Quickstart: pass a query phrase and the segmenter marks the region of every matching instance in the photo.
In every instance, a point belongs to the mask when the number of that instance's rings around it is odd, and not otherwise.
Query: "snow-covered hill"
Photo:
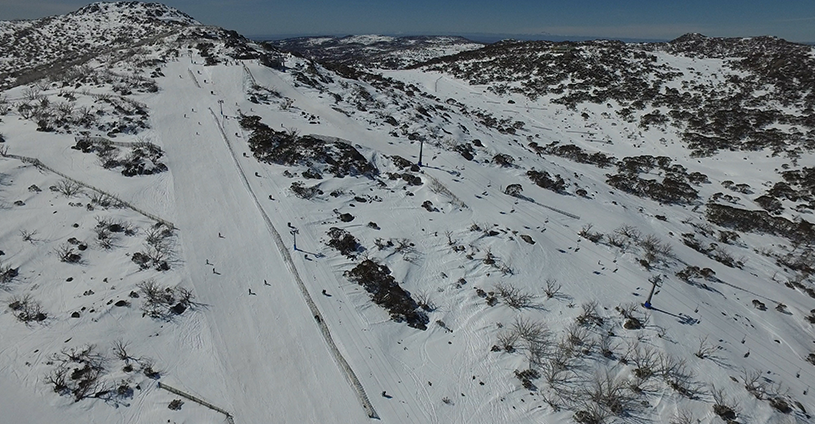
[[[142,43],[135,48],[101,37],[55,49],[33,75],[13,67],[0,103],[0,412],[13,422],[370,422],[426,423],[565,422],[809,422],[815,405],[809,388],[815,378],[812,198],[812,132],[804,72],[789,81],[771,69],[807,67],[813,50],[766,39],[767,57],[749,49],[749,70],[737,42],[688,36],[667,45],[501,43],[405,69],[377,70],[363,65],[321,64],[254,43],[233,32],[204,26],[164,6],[122,2],[84,7],[82,22],[108,22],[114,14],[176,16],[174,25],[147,18],[130,22]],[[704,129],[729,143],[701,151],[686,134]],[[52,22],[68,22],[79,13],[37,21],[0,24],[2,28],[45,28]],[[70,49],[89,53],[66,66],[56,65]],[[3,61],[28,55],[20,44],[3,52]],[[734,132],[747,115],[748,130]],[[750,141],[775,136],[767,145]]]

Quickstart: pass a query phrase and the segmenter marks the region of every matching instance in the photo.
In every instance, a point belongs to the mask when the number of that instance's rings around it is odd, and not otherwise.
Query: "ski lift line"
[[[272,223],[268,215],[262,207],[246,176],[245,172],[216,114],[212,108],[208,107],[238,170],[241,179],[245,187],[253,199],[256,207],[264,221],[287,267],[292,275],[304,301],[315,318],[323,316],[322,314],[308,291],[281,236]],[[369,418],[379,418],[360,381],[336,345],[324,320],[317,319],[318,327],[336,363],[343,371],[353,391]]]

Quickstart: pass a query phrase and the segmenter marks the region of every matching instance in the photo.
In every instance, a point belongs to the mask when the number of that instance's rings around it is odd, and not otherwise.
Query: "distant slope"
[[[283,50],[290,51],[307,58],[321,62],[346,65],[361,65],[373,68],[386,69],[399,69],[438,57],[480,48],[484,45],[461,37],[445,36],[409,36],[399,37],[375,35],[356,35],[341,37],[308,37],[292,38],[266,42]]]

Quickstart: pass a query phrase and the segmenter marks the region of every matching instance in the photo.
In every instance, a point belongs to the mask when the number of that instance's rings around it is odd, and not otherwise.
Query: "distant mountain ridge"
[[[369,67],[385,69],[398,69],[438,57],[481,48],[484,44],[471,41],[463,37],[451,36],[410,36],[350,35],[342,37],[333,36],[319,37],[301,37],[270,41],[268,43],[282,50],[290,51],[316,61],[347,65],[357,64]]]

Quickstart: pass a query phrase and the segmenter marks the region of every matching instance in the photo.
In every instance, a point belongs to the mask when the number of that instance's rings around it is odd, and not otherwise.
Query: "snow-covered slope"
[[[815,376],[811,206],[812,154],[802,124],[796,149],[719,150],[709,155],[691,154],[680,125],[641,119],[659,105],[625,112],[616,102],[560,101],[565,92],[528,93],[462,77],[473,61],[438,61],[417,69],[331,71],[313,62],[263,48],[235,34],[186,22],[174,29],[145,27],[145,37],[156,37],[133,56],[100,41],[106,52],[56,74],[5,90],[0,103],[0,302],[0,412],[14,422],[370,422],[420,423],[571,422],[809,422],[815,404],[809,391]],[[701,87],[734,72],[722,58],[654,50],[658,72],[684,72],[669,88]],[[773,196],[782,207],[766,213],[761,195]],[[574,74],[567,96],[585,89]],[[165,388],[178,389],[216,408],[212,409]],[[603,58],[602,46],[580,52]],[[650,310],[642,306],[656,284]],[[784,106],[789,115],[797,114],[797,103]],[[788,123],[771,123],[793,135]]]

